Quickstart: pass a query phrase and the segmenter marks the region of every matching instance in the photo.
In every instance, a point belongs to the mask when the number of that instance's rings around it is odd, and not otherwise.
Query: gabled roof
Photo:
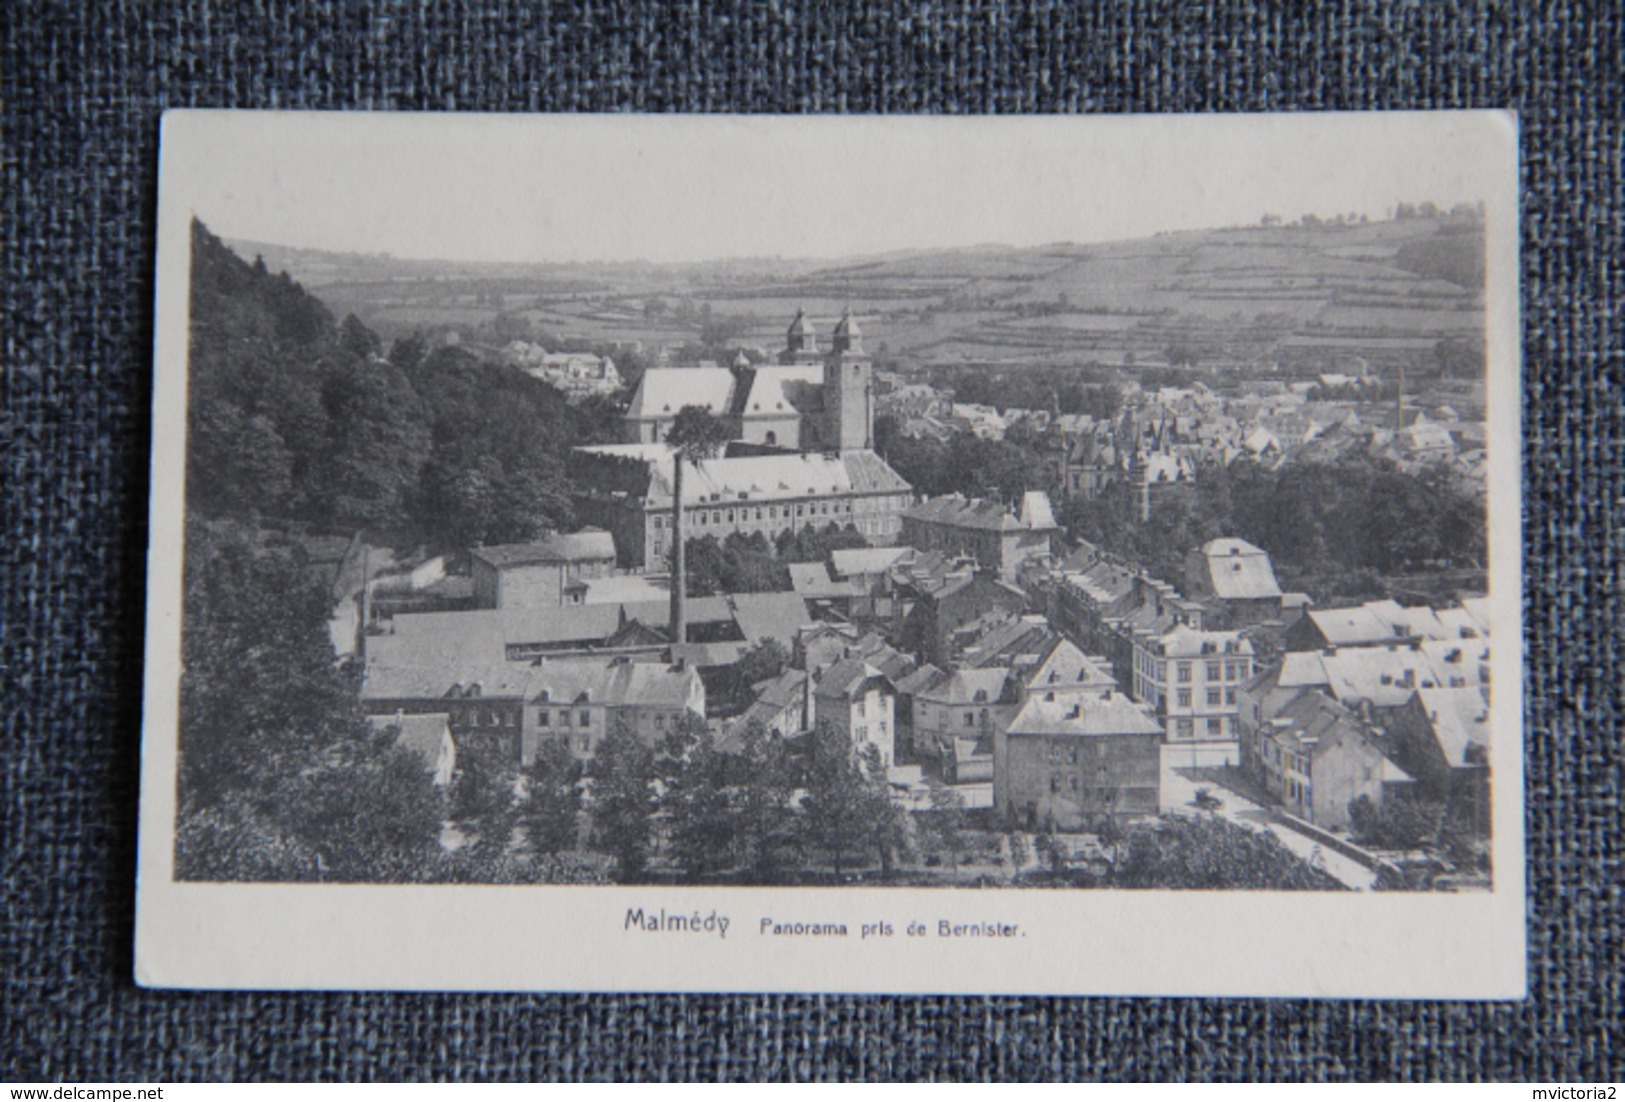
[[[885,674],[865,661],[855,658],[844,658],[822,671],[815,689],[816,696],[850,698],[862,690],[865,685],[873,679],[883,683],[887,691],[895,692],[895,686]]]
[[[914,549],[906,546],[896,547],[862,548],[836,550],[831,553],[831,562],[835,576],[845,578],[855,574],[878,573],[915,554]]]
[[[836,454],[801,453],[709,458],[687,467],[684,480],[684,501],[687,506],[725,506],[854,493],[909,492],[912,487],[872,451],[849,451]],[[587,446],[578,450],[584,453],[642,461],[651,469],[647,497],[649,506],[670,507],[673,493],[674,462],[671,450],[664,443]]]
[[[941,683],[928,690],[916,694],[921,699],[948,705],[995,704],[1005,699],[1010,670],[1003,668],[995,668],[963,669],[954,671]]]
[[[1491,739],[1488,702],[1479,688],[1420,688],[1416,693],[1417,702],[1447,762],[1457,767],[1469,764],[1470,750],[1488,750]]]
[[[1022,673],[1022,679],[1032,692],[1067,689],[1108,688],[1115,684],[1114,678],[1086,655],[1066,637],[1058,637],[1037,663]]]
[[[925,500],[903,512],[903,519],[950,527],[1003,532],[1025,530],[1027,526],[1023,524],[1000,503],[978,498],[966,498],[958,494],[951,494]]]
[[[615,559],[615,550],[612,536],[608,531],[596,528],[586,528],[574,533],[554,533],[534,542],[474,547],[468,552],[471,556],[498,568],[547,563],[561,563]]]

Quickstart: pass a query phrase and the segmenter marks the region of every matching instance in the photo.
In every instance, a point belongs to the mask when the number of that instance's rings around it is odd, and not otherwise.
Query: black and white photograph
[[[138,972],[155,986],[470,987],[1507,996],[1523,989],[1515,123],[1498,113],[1082,119],[388,117],[183,112],[166,116],[162,174]]]

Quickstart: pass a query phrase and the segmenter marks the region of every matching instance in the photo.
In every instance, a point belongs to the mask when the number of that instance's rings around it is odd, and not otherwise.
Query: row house
[[[1296,698],[1258,729],[1256,742],[1257,778],[1287,813],[1329,830],[1346,830],[1350,824],[1349,805],[1363,796],[1379,807],[1414,788],[1414,779],[1384,752],[1382,733],[1372,729],[1357,713],[1316,690]]]
[[[591,759],[605,734],[623,725],[653,746],[685,713],[704,717],[706,689],[697,671],[685,665],[633,661],[628,655],[609,658],[540,659],[530,664],[506,663],[480,668],[371,665],[367,669],[360,694],[364,708],[370,715],[446,714],[453,739],[461,746],[481,740],[528,767],[544,740],[556,740],[578,760]]]

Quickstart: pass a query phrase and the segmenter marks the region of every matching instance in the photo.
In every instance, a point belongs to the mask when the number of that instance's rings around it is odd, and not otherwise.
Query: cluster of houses
[[[392,587],[364,584],[356,645],[365,710],[416,750],[441,781],[454,774],[456,749],[478,739],[527,765],[550,739],[584,762],[617,725],[656,741],[686,714],[707,720],[723,752],[740,750],[753,730],[794,738],[832,727],[880,757],[900,805],[926,807],[936,781],[1010,825],[1061,832],[1087,829],[1103,817],[1156,814],[1162,806],[1163,754],[1169,745],[1228,747],[1248,776],[1290,815],[1327,829],[1347,828],[1350,802],[1421,796],[1449,802],[1483,830],[1488,827],[1488,612],[1480,601],[1446,609],[1404,608],[1391,601],[1328,610],[1281,588],[1266,552],[1240,539],[1217,539],[1188,553],[1179,589],[1093,547],[1065,542],[1045,493],[1027,493],[1014,505],[953,495],[924,500],[873,451],[874,387],[855,318],[843,316],[823,353],[808,320],[798,313],[776,366],[649,370],[626,418],[627,443],[580,450],[574,472],[586,528],[520,545],[473,547],[459,601],[426,607],[409,599],[415,579],[437,593],[449,582],[443,568],[420,567]],[[789,567],[788,590],[673,600],[669,561],[676,456],[664,441],[678,409],[702,403],[730,425],[735,440],[723,456],[694,463],[684,477],[684,531],[691,536],[757,532],[770,537],[805,525],[850,524],[871,544]],[[1157,421],[1128,415],[1061,460],[1086,474],[1132,435],[1135,471],[1162,463],[1175,479],[1204,430],[1166,402]],[[735,670],[743,654],[769,640],[778,644],[789,663],[741,694]]]
[[[562,391],[573,400],[593,395],[610,396],[622,388],[623,380],[611,357],[579,352],[549,352],[538,344],[516,339],[503,347],[502,356],[509,363]]]

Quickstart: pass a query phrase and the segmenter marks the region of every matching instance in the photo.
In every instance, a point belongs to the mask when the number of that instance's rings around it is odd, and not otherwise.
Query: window
[[[1237,680],[1237,667],[1236,663],[1230,662],[1225,664],[1225,676],[1226,680]]]
[[[1223,731],[1223,719],[1216,717],[1212,717],[1206,720],[1207,733],[1210,735],[1222,735]]]
[[[590,737],[585,735],[580,738],[579,746],[581,753],[585,754],[590,752]]]
[[[664,518],[656,514],[652,519],[652,521],[654,530],[659,531],[663,529],[664,522]]]
[[[588,727],[590,724],[590,712],[586,710],[582,710],[579,714],[579,722],[581,727]]]
[[[1225,701],[1227,705],[1234,706],[1237,702],[1237,698],[1236,689],[1232,687],[1225,690]]]
[[[1222,694],[1220,688],[1209,688],[1206,693],[1206,701],[1208,706],[1213,707],[1221,706]]]
[[[1061,783],[1061,778],[1059,774],[1052,774],[1050,778],[1050,789],[1052,793],[1056,793],[1060,791]]]
[[[559,718],[561,727],[567,727],[571,726],[571,717],[568,710],[561,710]]]
[[[1221,663],[1213,662],[1206,663],[1206,675],[1208,680],[1219,680],[1221,676]]]
[[[1191,682],[1193,671],[1191,662],[1178,662],[1178,680],[1181,682]]]
[[[1188,719],[1183,719],[1178,721],[1177,729],[1178,737],[1188,739],[1193,737],[1194,733],[1194,725],[1192,720]]]
[[[973,712],[966,711],[963,715],[965,727],[974,727],[975,723],[975,717]]]
[[[1177,703],[1179,707],[1184,708],[1192,707],[1192,691],[1189,689],[1179,689],[1177,692]]]
[[[540,709],[538,712],[538,725],[546,727],[551,725],[550,715],[550,711],[546,709]]]
[[[867,737],[867,725],[859,725],[854,728],[854,736],[859,739],[863,739]]]
[[[666,727],[666,717],[664,713],[657,712],[655,715],[655,725],[658,730],[664,731]]]
[[[735,515],[734,510],[728,510],[726,516],[727,523],[733,523],[735,519]]]
[[[853,714],[857,717],[864,717],[866,714],[866,704],[865,699],[861,697],[854,702],[853,709]]]

